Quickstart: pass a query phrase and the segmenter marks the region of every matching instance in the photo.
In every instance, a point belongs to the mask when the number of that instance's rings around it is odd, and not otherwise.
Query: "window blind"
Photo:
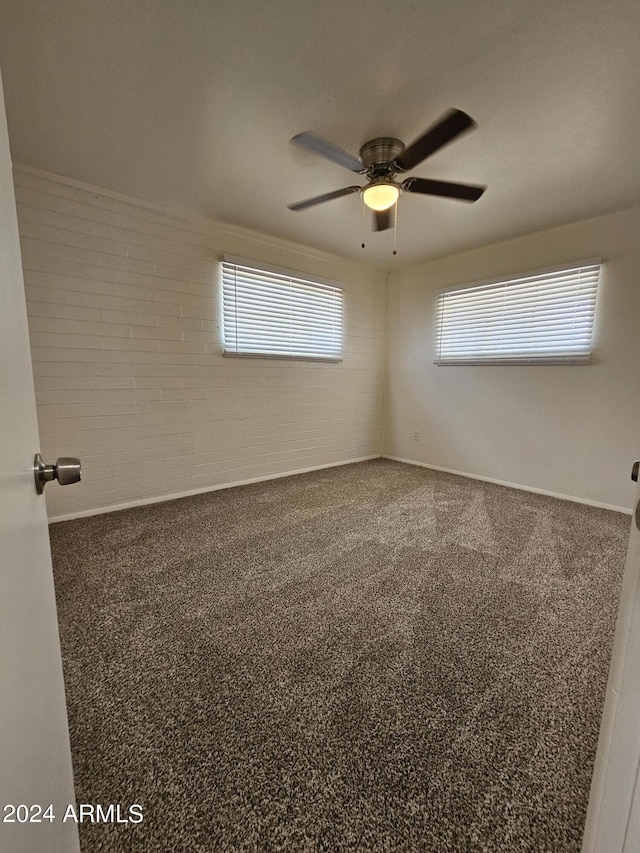
[[[258,356],[318,359],[336,361],[342,360],[343,332],[343,290],[339,287],[307,279],[284,270],[257,267],[237,259],[225,258],[222,264],[224,337],[224,352],[228,355]]]
[[[447,289],[438,295],[436,313],[435,365],[465,364],[576,363],[587,363],[590,359],[600,259],[591,259],[568,266],[535,272],[508,279]]]

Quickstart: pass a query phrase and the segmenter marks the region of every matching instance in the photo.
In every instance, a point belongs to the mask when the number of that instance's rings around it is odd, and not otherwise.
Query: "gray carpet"
[[[144,823],[81,826],[82,851],[348,851],[579,851],[604,694],[629,525],[627,516],[387,461],[377,460],[51,526],[51,534],[77,796],[80,802],[144,806]]]

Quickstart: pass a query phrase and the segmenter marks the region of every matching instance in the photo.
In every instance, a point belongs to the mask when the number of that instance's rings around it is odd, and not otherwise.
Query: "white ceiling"
[[[80,0],[4,0],[0,9],[0,56],[14,160],[149,201],[185,209],[389,269],[640,203],[640,97],[640,4],[635,0],[411,0],[350,2],[297,0]],[[347,170],[288,143],[292,135],[309,129],[355,154],[363,141],[386,134],[411,142],[451,106],[467,111],[478,123],[477,131],[464,135],[410,172],[414,175],[489,185],[484,197],[474,204],[405,194],[399,202],[398,257],[391,257],[393,232],[368,233],[362,250],[362,204],[356,194],[295,214],[286,204],[362,181]]]

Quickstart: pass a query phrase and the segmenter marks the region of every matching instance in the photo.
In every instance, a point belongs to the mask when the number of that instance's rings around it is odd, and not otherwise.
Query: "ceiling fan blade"
[[[310,198],[293,204],[288,205],[289,210],[300,211],[318,204],[342,197],[355,192],[360,192],[361,188],[360,186],[352,186]]]
[[[394,227],[395,221],[396,204],[386,210],[378,211],[374,211],[373,224],[373,231],[380,231],[387,230]]]
[[[435,180],[411,177],[404,180],[402,186],[405,191],[439,196],[473,202],[479,199],[486,190],[485,186],[446,182]]]
[[[467,113],[453,108],[433,126],[417,139],[396,158],[394,165],[400,170],[406,170],[412,168],[447,144],[463,132],[476,126],[474,121]]]
[[[357,158],[342,150],[341,148],[309,131],[294,136],[290,141],[316,153],[354,172],[360,173],[364,173],[366,170],[362,162]]]

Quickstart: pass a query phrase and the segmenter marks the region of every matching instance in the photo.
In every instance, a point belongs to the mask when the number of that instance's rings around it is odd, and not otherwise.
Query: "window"
[[[268,267],[257,267],[246,261],[225,256],[222,266],[223,289],[224,355],[243,356],[259,356],[337,361],[342,361],[343,319],[343,292],[340,287],[302,277],[295,273]]]
[[[511,278],[445,289],[437,297],[435,365],[470,364],[573,363],[588,363],[590,358],[600,259],[591,259],[570,266],[556,267]]]

